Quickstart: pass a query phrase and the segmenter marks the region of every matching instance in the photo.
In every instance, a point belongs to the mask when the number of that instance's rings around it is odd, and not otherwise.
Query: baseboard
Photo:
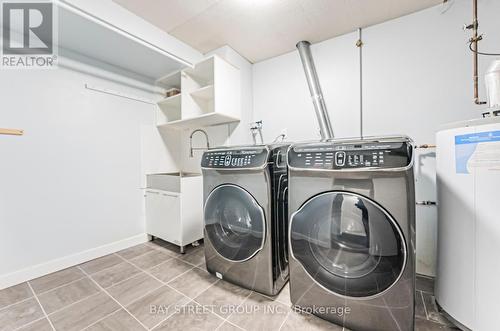
[[[0,290],[12,286],[67,268],[76,265],[128,248],[148,241],[148,236],[145,234],[141,234],[132,237],[81,252],[53,260],[27,268],[5,275],[0,275]]]

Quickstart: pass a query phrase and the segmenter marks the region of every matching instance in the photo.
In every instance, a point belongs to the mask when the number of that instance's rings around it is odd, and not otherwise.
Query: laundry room
[[[497,330],[496,312],[500,311],[500,258],[500,210],[497,190],[500,179],[500,0],[243,0],[0,0],[0,331],[163,330],[247,330],[430,331],[439,330],[486,331]]]

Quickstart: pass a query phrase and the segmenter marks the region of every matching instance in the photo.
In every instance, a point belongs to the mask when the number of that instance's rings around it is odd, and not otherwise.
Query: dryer
[[[205,253],[207,270],[218,277],[246,288],[268,295],[277,295],[288,280],[287,226],[288,222],[287,196],[288,182],[286,157],[288,145],[234,147],[210,150],[203,154],[202,167],[204,186],[204,223]]]
[[[359,331],[396,330],[414,330],[415,256],[415,203],[412,142],[407,137],[384,137],[359,140],[340,140],[317,143],[296,144],[291,146],[288,154],[289,176],[289,211],[290,287],[292,304],[299,309],[307,311],[347,328]]]

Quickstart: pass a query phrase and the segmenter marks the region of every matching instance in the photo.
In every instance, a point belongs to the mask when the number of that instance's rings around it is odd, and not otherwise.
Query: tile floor
[[[178,250],[168,243],[157,241],[137,246],[0,291],[0,330],[34,330],[39,331],[70,330],[222,330],[333,330],[342,331],[342,328],[310,315],[299,314],[291,311],[288,285],[276,298],[270,298],[217,279],[205,271],[203,247],[190,247],[185,255],[178,254]],[[417,283],[416,329],[420,331],[441,330],[452,330],[450,324],[438,311],[434,302],[432,280],[419,277]],[[245,307],[260,307],[256,310],[247,311]],[[236,313],[231,308],[239,307]]]

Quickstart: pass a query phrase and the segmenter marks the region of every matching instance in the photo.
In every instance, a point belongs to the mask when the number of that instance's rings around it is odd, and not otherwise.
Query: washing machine
[[[358,331],[396,330],[405,331],[414,330],[415,256],[415,203],[412,141],[405,137],[383,137],[315,143],[296,144],[291,146],[288,153],[289,179],[289,211],[290,287],[293,306],[347,328]]]
[[[248,289],[254,290],[267,295],[277,295],[287,282],[289,277],[287,244],[288,206],[287,145],[265,145],[216,149],[207,151],[202,157],[202,167],[204,186],[204,224],[205,254],[207,270],[218,277]]]

